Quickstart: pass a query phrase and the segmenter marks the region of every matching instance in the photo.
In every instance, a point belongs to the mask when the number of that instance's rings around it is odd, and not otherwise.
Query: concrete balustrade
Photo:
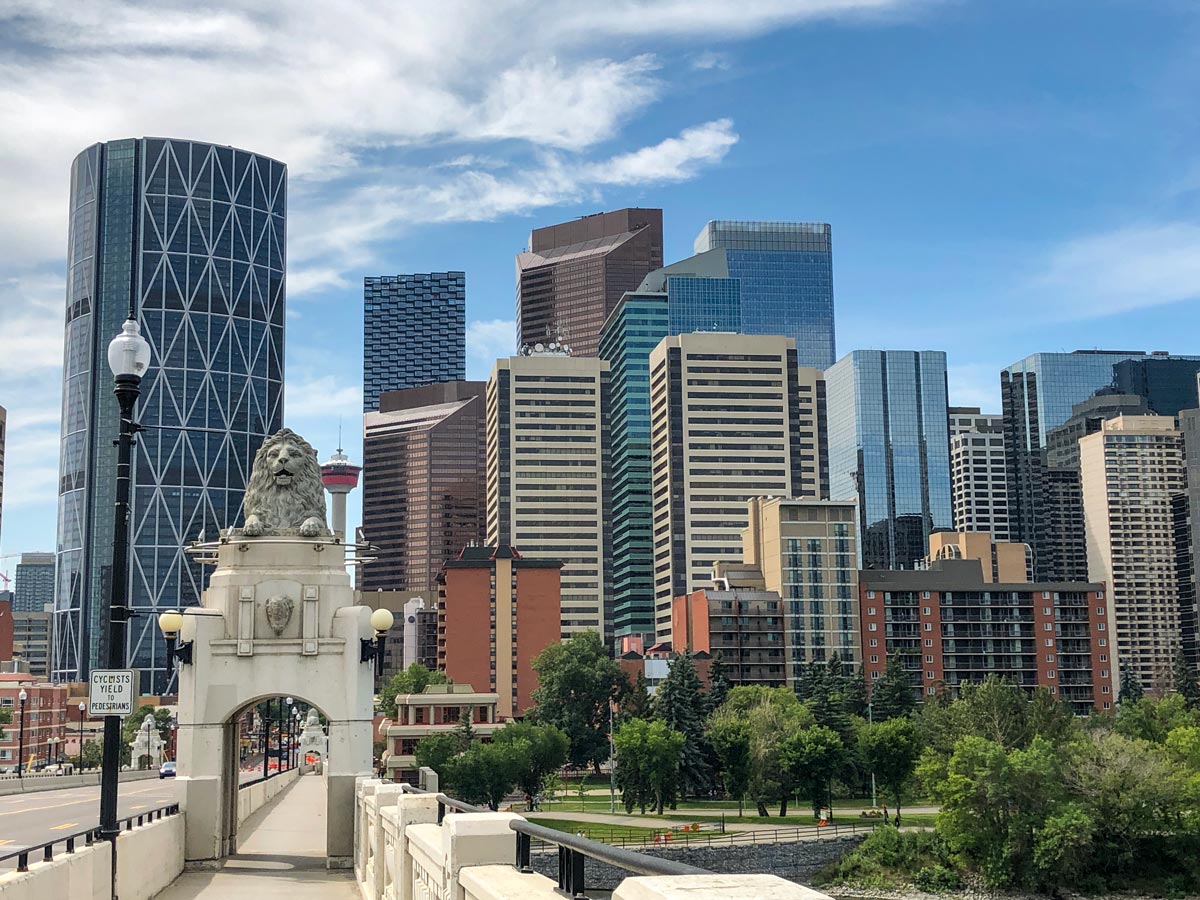
[[[238,796],[238,825],[242,824],[248,817],[268,803],[299,776],[302,770],[295,768],[239,789]]]
[[[435,793],[405,793],[401,787],[373,779],[360,779],[356,787],[354,870],[364,900],[549,900],[562,897],[554,881],[539,874],[519,872],[513,865],[516,855],[516,834],[510,823],[523,817],[509,813],[462,813],[448,810],[441,825],[437,823],[438,805]],[[614,900],[791,900],[830,900],[819,892],[772,875],[738,875],[706,874],[626,878],[613,893]]]
[[[97,842],[90,846],[78,846],[74,853],[67,854],[60,848],[51,862],[30,862],[28,872],[10,872],[0,875],[0,899],[13,900],[110,900],[112,853],[108,842]],[[118,842],[117,892],[121,900],[148,900],[158,894],[182,873],[185,821],[184,813],[178,813],[121,833]]]

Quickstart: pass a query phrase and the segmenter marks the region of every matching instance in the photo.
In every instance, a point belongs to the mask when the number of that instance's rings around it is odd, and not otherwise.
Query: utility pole
[[[610,765],[610,813],[615,813],[615,757],[614,734],[614,704],[610,699],[609,708],[609,721]]]
[[[872,768],[871,777],[872,803],[872,808],[878,808],[876,788],[876,777],[873,769]],[[873,725],[873,705],[870,701],[868,704],[868,709],[869,723]]]

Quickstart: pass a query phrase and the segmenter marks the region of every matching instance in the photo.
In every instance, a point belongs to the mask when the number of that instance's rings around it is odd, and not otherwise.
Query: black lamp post
[[[299,750],[300,724],[302,719],[301,710],[297,707],[294,711],[293,736],[293,767],[300,765]]]
[[[114,376],[116,396],[120,411],[111,567],[110,572],[110,602],[102,608],[102,633],[105,638],[105,666],[109,669],[121,669],[125,667],[126,632],[129,613],[127,601],[131,475],[131,453],[138,426],[133,420],[134,408],[140,392],[140,381],[150,362],[151,348],[142,336],[131,306],[129,317],[108,347],[108,361]],[[99,835],[111,843],[113,888],[112,896],[116,897],[117,843],[120,828],[117,819],[118,783],[121,754],[121,723],[118,715],[105,715],[104,720]]]
[[[23,687],[18,694],[19,708],[19,739],[18,762],[18,775],[20,780],[23,780],[23,776],[25,764],[24,757],[25,708],[28,697],[26,690]]]
[[[79,745],[78,749],[79,763],[79,770],[82,771],[84,767],[83,748],[83,726],[86,707],[85,702],[81,701],[78,705],[79,715]]]
[[[267,778],[269,775],[268,761],[269,757],[269,745],[270,725],[269,718],[271,701],[267,700],[260,709],[261,729],[261,737],[260,741],[263,760],[263,779]]]

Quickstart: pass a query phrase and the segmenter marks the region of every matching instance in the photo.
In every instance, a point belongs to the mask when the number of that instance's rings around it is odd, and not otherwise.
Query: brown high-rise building
[[[484,539],[486,508],[484,383],[456,381],[381,393],[379,411],[364,414],[363,537],[379,549],[376,561],[362,567],[359,588],[365,591],[428,591],[432,601],[438,573],[446,561],[457,556],[464,546]]]
[[[516,308],[518,347],[562,339],[576,356],[597,356],[602,326],[625,292],[636,290],[646,275],[663,266],[662,209],[628,208],[610,212],[590,215],[569,222],[532,230],[528,250],[517,255],[517,287]]]

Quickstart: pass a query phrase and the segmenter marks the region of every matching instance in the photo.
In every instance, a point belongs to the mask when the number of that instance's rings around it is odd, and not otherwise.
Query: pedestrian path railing
[[[662,859],[537,825],[512,812],[492,812],[440,793],[421,791],[410,786],[363,778],[356,785],[354,872],[365,900],[555,900],[586,897],[588,859],[631,873],[612,891],[613,900],[645,900],[685,889],[690,900],[727,900],[731,896],[757,896],[791,900],[826,900],[820,893],[771,875],[720,875],[670,859]],[[535,855],[540,847],[558,854],[557,879],[535,873]]]
[[[829,825],[803,825],[772,829],[760,828],[736,831],[725,831],[675,829],[665,830],[652,835],[632,836],[615,828],[606,831],[604,824],[597,824],[594,829],[589,827],[586,833],[589,838],[617,847],[636,850],[685,849],[691,847],[769,844],[830,839],[870,833],[882,823],[875,822],[840,824],[832,821]]]

